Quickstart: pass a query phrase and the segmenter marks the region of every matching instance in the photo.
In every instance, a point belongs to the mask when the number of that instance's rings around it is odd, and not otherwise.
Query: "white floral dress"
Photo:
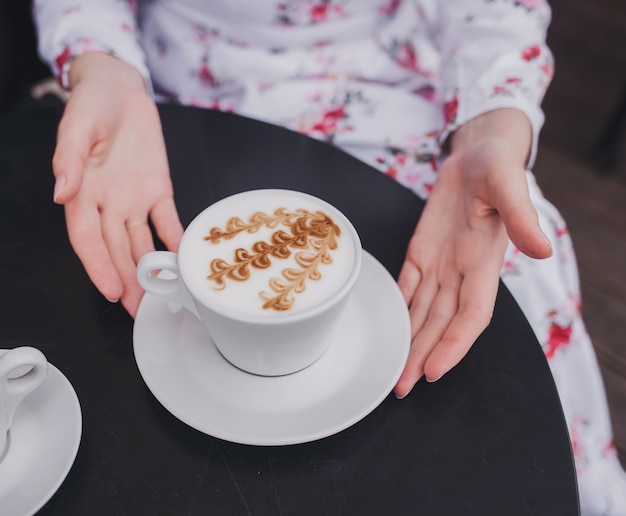
[[[65,87],[70,58],[92,49],[109,52],[137,67],[157,97],[196,106],[232,111],[281,125],[337,145],[426,198],[436,180],[443,141],[458,126],[481,113],[501,107],[514,107],[526,113],[532,123],[534,138],[529,166],[533,164],[543,117],[540,104],[553,72],[552,56],[544,41],[551,11],[543,0],[268,0],[160,0],[143,2],[128,0],[36,0],[34,12],[39,34],[39,49]],[[583,514],[626,514],[626,477],[616,457],[604,390],[593,349],[581,317],[579,283],[574,253],[566,225],[555,208],[541,194],[529,170],[528,183],[543,228],[554,246],[554,256],[544,261],[533,261],[509,245],[501,277],[516,298],[542,345],[558,388],[570,432],[576,464]]]

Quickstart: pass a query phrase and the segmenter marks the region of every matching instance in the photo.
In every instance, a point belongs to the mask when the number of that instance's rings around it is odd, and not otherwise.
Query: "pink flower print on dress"
[[[529,47],[523,48],[521,56],[523,60],[529,62],[539,57],[542,52],[541,47],[537,44]]]
[[[506,274],[517,271],[516,270],[515,263],[514,261],[509,259],[510,260],[505,260],[502,267],[502,274]]]
[[[511,254],[511,256],[507,257],[504,262],[501,271],[501,275],[515,275],[519,274],[519,267],[517,259],[520,256],[521,252],[517,247],[513,247]]]
[[[572,326],[569,324],[565,326],[560,325],[553,321],[550,324],[548,339],[546,343],[546,348],[543,352],[548,360],[552,359],[558,350],[567,346],[571,343]]]
[[[414,47],[409,41],[394,41],[392,48],[392,55],[397,63],[402,67],[408,70],[418,72],[419,70],[419,59]]]
[[[458,95],[456,94],[451,100],[443,104],[444,119],[447,125],[455,122],[457,116],[458,110]]]
[[[377,168],[387,175],[398,181],[405,186],[414,190],[420,195],[429,195],[432,188],[432,184],[428,179],[433,173],[437,171],[437,160],[435,155],[429,147],[425,145],[419,145],[412,150],[390,146],[385,147],[385,155],[376,157]],[[425,164],[429,165],[431,170],[429,172],[424,166]]]
[[[438,97],[437,92],[433,85],[428,84],[413,90],[414,94],[418,95],[427,101],[432,103],[437,102]]]
[[[198,75],[201,82],[206,85],[213,88],[217,86],[218,83],[213,74],[209,66],[206,58],[202,61]]]
[[[311,7],[310,12],[310,19],[312,23],[318,23],[324,21],[328,18],[328,3],[322,2]]]
[[[346,13],[343,5],[332,0],[287,0],[276,5],[277,14],[275,19],[278,24],[289,27],[294,26],[312,25],[321,23],[336,19],[345,17]]]
[[[492,96],[513,96],[514,89],[521,87],[522,83],[522,79],[517,77],[507,77],[503,83],[494,86],[492,90]]]
[[[314,132],[320,132],[327,136],[333,136],[337,130],[338,121],[347,117],[344,106],[340,106],[340,107],[325,111],[321,120],[314,124],[310,129]]]
[[[309,105],[306,111],[293,120],[289,120],[282,122],[287,126],[309,136],[318,138],[328,142],[333,142],[336,136],[342,133],[354,131],[350,112],[355,110],[359,113],[373,109],[369,100],[365,98],[360,90],[349,90],[338,88],[331,92],[325,93],[316,88],[304,96]]]
[[[59,55],[55,58],[54,62],[57,73],[60,78],[64,71],[64,68],[70,60],[71,56],[71,50],[68,44]]]
[[[556,234],[557,238],[559,238],[570,235],[569,234],[569,231],[566,225],[561,225],[556,228]]]
[[[406,70],[417,73],[424,77],[430,77],[436,74],[433,70],[423,65],[419,52],[411,41],[407,39],[394,39],[387,50],[393,60],[401,67]]]

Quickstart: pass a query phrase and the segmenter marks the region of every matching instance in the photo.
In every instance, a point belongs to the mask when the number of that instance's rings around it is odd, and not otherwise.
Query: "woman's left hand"
[[[537,259],[552,255],[551,245],[539,227],[538,217],[529,197],[525,168],[530,141],[530,124],[523,113],[510,109],[501,109],[478,117],[459,129],[453,137],[451,154],[442,164],[437,182],[429,198],[409,245],[406,257],[398,282],[409,308],[412,332],[412,341],[408,361],[394,391],[399,398],[405,397],[423,375],[429,382],[439,379],[459,362],[489,323],[492,315],[499,282],[499,276],[509,238],[524,253]]]

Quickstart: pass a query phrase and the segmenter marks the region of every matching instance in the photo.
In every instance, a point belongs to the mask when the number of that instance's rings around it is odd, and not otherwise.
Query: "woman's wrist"
[[[517,160],[525,166],[529,157],[532,143],[532,127],[529,119],[522,111],[512,108],[502,108],[485,113],[474,118],[465,123],[451,136],[451,153],[460,152],[489,140],[498,140],[506,142]]]
[[[98,51],[89,51],[73,59],[69,69],[68,75],[69,85],[71,90],[75,89],[81,82],[88,81],[96,81],[106,83],[114,82],[119,85],[136,90],[143,93],[147,93],[146,85],[144,80],[140,73],[131,65],[107,53]]]

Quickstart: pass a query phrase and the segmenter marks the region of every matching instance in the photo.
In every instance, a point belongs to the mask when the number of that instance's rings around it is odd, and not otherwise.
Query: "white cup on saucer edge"
[[[9,434],[16,409],[25,397],[41,385],[47,374],[48,368],[48,363],[43,353],[37,349],[29,346],[22,346],[10,350],[0,355],[0,465],[7,452],[10,445],[9,440]]]
[[[279,376],[293,373],[308,367],[322,355],[328,346],[330,335],[338,324],[360,272],[362,257],[361,241],[353,225],[337,208],[317,197],[291,190],[270,189],[247,191],[227,197],[209,206],[192,221],[185,231],[177,253],[157,251],[144,255],[137,266],[137,280],[146,291],[184,306],[202,321],[216,347],[229,362],[247,372],[264,376]],[[174,280],[155,273],[164,270],[174,275]]]

